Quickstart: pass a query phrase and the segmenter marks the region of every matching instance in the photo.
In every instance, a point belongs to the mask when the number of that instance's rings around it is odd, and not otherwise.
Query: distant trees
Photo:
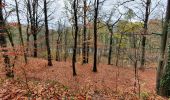
[[[9,77],[14,77],[14,74],[13,69],[11,65],[10,60],[8,53],[7,45],[6,36],[7,31],[6,30],[5,22],[3,16],[3,11],[2,10],[4,6],[3,7],[3,3],[2,0],[0,0],[0,46],[2,50],[2,54],[4,59],[4,61],[6,72],[6,76]]]

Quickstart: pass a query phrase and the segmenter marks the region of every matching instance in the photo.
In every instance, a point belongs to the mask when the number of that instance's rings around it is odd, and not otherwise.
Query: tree
[[[164,94],[162,90],[161,92],[161,79],[163,75],[164,71],[163,71],[165,64],[165,56],[166,52],[165,54],[167,43],[168,31],[168,27],[170,20],[170,0],[168,0],[166,14],[165,22],[164,23],[163,30],[161,38],[161,42],[160,55],[159,62],[157,70],[156,86],[156,88],[157,94],[161,95],[165,95],[165,92]]]
[[[37,35],[39,27],[38,17],[39,19],[40,15],[38,15],[38,10],[39,0],[33,0],[32,2],[29,0],[27,0],[27,8],[29,16],[31,27],[31,34],[33,35],[34,45],[34,57],[37,57]]]
[[[97,72],[97,32],[98,34],[97,27],[98,16],[99,4],[99,0],[95,0],[94,5],[94,57],[93,68],[93,72]]]
[[[61,21],[58,21],[58,30],[57,34],[58,32],[57,42],[56,46],[57,44],[56,49],[56,61],[61,61],[61,59],[60,54],[62,46],[61,48],[62,38],[63,31],[62,33],[63,29],[62,26]]]
[[[77,8],[78,0],[74,0],[73,2],[74,16],[74,26],[75,30],[74,41],[73,53],[72,62],[73,72],[73,76],[76,76],[76,74],[77,76],[75,67],[76,59],[77,45],[78,29],[78,22],[77,18],[78,20],[77,15]]]
[[[65,39],[64,44],[65,44],[64,51],[65,51],[64,56],[64,61],[66,62],[68,55],[68,49],[67,51],[68,47],[67,49],[68,45],[68,33],[69,31],[67,27],[64,32],[65,33],[64,36],[64,41]]]
[[[146,36],[148,28],[148,23],[150,12],[151,0],[147,0],[145,4],[146,4],[145,18],[144,21],[144,34],[142,36],[142,50],[141,61],[141,65],[140,69],[144,69],[145,59],[145,50],[146,40]]]
[[[25,63],[27,63],[27,56],[25,51],[24,42],[22,34],[22,27],[20,21],[19,11],[18,8],[18,4],[17,0],[15,0],[16,8],[17,19],[18,23],[18,27],[20,39],[23,50],[24,54]]]
[[[0,46],[2,49],[3,56],[5,65],[6,72],[6,76],[9,77],[14,77],[14,73],[12,68],[10,67],[12,67],[10,63],[10,59],[7,53],[8,51],[6,47],[7,47],[6,36],[5,22],[4,21],[2,8],[3,8],[2,4],[3,6],[2,0],[0,0]]]
[[[111,64],[112,52],[113,38],[113,30],[114,26],[118,23],[121,18],[122,15],[120,15],[120,17],[113,23],[110,22],[113,20],[111,20],[114,12],[113,9],[109,15],[109,18],[106,23],[108,29],[110,33],[110,41],[109,48],[108,61],[108,65],[110,65]]]
[[[84,13],[84,17],[83,15],[84,20],[83,31],[83,36],[84,34],[83,39],[83,64],[87,63],[87,35],[86,37],[87,29],[86,21],[87,17],[87,1],[86,0],[82,1],[84,2],[84,9],[83,7]]]
[[[45,23],[45,31],[46,45],[47,49],[48,61],[48,66],[52,66],[51,52],[50,48],[49,39],[49,35],[48,22],[47,8],[47,4],[46,0],[44,0],[44,9]]]
[[[168,56],[168,60],[167,65],[166,65],[164,74],[162,76],[161,81],[160,85],[161,83],[160,92],[161,90],[161,95],[169,97],[170,95],[170,46],[169,44]]]
[[[5,14],[3,14],[7,16],[4,16],[5,27],[6,26],[7,27],[6,30],[7,36],[11,45],[13,49],[13,52],[16,52],[16,49],[14,44],[13,33],[11,32],[11,28],[16,26],[16,24],[13,25],[7,24],[7,20],[10,15],[14,12],[15,12],[15,9],[11,9],[9,12],[5,9],[7,8],[5,6],[4,9]],[[13,64],[12,62],[11,64],[13,68],[15,65],[15,60],[16,62],[17,56],[18,55],[15,55],[14,60]],[[6,4],[6,1],[4,0],[4,4]],[[18,25],[18,24],[17,23],[17,25]]]

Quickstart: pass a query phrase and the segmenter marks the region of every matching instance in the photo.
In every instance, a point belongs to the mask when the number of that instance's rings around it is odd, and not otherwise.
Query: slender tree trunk
[[[33,53],[34,51],[33,56],[36,57],[37,57],[37,44],[36,39],[37,41],[37,37],[35,33],[34,19],[33,21],[34,17],[32,16],[32,12],[30,0],[27,0],[27,8],[28,12],[31,25],[31,34],[33,34],[34,42],[33,46],[34,48]],[[29,39],[28,38],[30,37],[27,37],[27,43]]]
[[[109,55],[108,60],[108,65],[111,65],[112,52],[112,46],[113,42],[112,44],[113,38],[113,31],[111,31],[110,40],[109,50],[109,54],[108,57]]]
[[[18,4],[17,0],[15,0],[16,7],[16,11],[18,24],[19,35],[20,37],[22,48],[23,48],[24,56],[25,63],[27,63],[27,56],[25,51],[24,42],[22,34],[22,27],[20,21],[19,11],[18,8]]]
[[[165,65],[165,54],[167,41],[168,33],[168,25],[170,22],[170,0],[168,0],[167,7],[166,16],[164,25],[163,30],[162,36],[161,39],[162,37],[161,42],[161,47],[160,51],[159,62],[157,70],[156,86],[156,88],[157,94],[161,95],[162,94],[160,89],[161,85],[160,82],[163,74],[163,70]]]
[[[34,57],[37,57],[37,35],[35,34],[33,34],[34,44]]]
[[[48,22],[47,8],[47,4],[46,0],[44,0],[44,9],[45,23],[45,29],[46,29],[45,33],[46,43],[47,48],[48,62],[48,66],[52,66],[51,52],[50,48],[49,39],[49,35]]]
[[[119,63],[119,59],[121,46],[123,35],[123,33],[121,33],[121,37],[119,43],[117,50],[116,61],[116,65],[117,67]]]
[[[37,32],[38,28],[37,21],[37,15],[36,15],[38,11],[38,0],[33,0],[33,2],[31,5],[30,0],[27,0],[27,6],[28,12],[30,16],[28,17],[30,17],[31,27],[31,34],[33,35],[34,45],[33,44],[34,48],[33,53],[34,53],[34,57],[37,57]]]
[[[27,38],[27,44],[26,53],[28,57],[29,49],[29,40],[30,36],[29,31],[29,19],[27,14],[27,26],[26,30]]]
[[[77,50],[78,48],[77,52],[80,57],[81,51],[81,37],[80,32],[81,30],[79,28],[78,33],[78,45]]]
[[[59,51],[60,47],[59,45],[61,45],[60,42],[59,38],[57,41],[56,54],[56,61],[60,61],[60,49]]]
[[[68,29],[66,29],[65,34],[65,38],[64,36],[65,40],[65,48],[64,61],[66,62],[68,54],[67,50],[68,46],[67,43],[67,39]]]
[[[88,63],[86,62],[87,60],[86,61],[87,56],[86,54],[87,50],[87,41],[86,37],[87,39],[86,35],[87,31],[86,25],[86,21],[87,15],[86,14],[87,8],[87,4],[86,0],[82,1],[84,2],[84,23],[83,36],[84,34],[83,39],[84,37],[83,42],[83,64]]]
[[[4,60],[6,72],[6,76],[9,77],[14,77],[13,69],[11,68],[12,66],[10,64],[10,60],[7,53],[8,52],[7,48],[6,35],[5,23],[3,17],[3,15],[2,6],[1,6],[0,7],[0,48],[1,46]],[[2,4],[2,0],[0,0],[0,5],[1,5],[3,5]]]
[[[58,22],[58,34],[57,41],[56,45],[57,43],[56,48],[56,61],[60,61],[60,52],[61,46],[60,48],[61,42],[61,37],[62,39],[61,33],[62,35],[61,27],[62,27],[60,22]]]
[[[99,1],[100,0],[95,0],[95,9],[94,22],[94,57],[93,68],[93,72],[97,72],[97,31],[98,33],[97,29],[97,25],[98,15]]]
[[[36,3],[34,3],[38,0],[33,0],[32,3],[33,1],[32,6],[32,16],[33,26],[33,30],[31,31],[33,31],[32,35],[33,33],[34,45],[34,57],[37,57],[37,35],[36,30],[37,30],[35,22],[36,22],[36,17],[35,19],[36,15]],[[38,10],[38,9],[37,8],[37,10]]]
[[[150,8],[151,0],[147,0],[146,5],[145,19],[144,22],[144,35],[142,37],[142,50],[141,63],[140,69],[144,69],[145,59],[145,54],[146,40],[146,36],[148,28],[148,23],[150,11]]]
[[[88,37],[87,48],[87,52],[86,56],[87,54],[86,62],[89,63],[89,53],[90,45],[89,47],[90,43],[89,40],[90,42],[90,30],[89,28]]]
[[[78,3],[75,3],[79,1],[75,0],[73,2],[74,16],[75,24],[74,28],[75,26],[75,35],[74,42],[73,55],[72,62],[73,72],[73,76],[74,76],[78,75],[76,73],[75,62],[76,64],[76,58],[77,44],[78,31],[78,27],[77,16],[77,8],[76,4]]]

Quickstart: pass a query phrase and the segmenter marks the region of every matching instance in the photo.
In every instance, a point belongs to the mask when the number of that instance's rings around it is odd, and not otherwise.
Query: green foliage
[[[139,22],[130,22],[123,20],[119,22],[118,25],[117,32],[126,33],[138,33],[142,30],[140,29],[143,29],[143,23]]]
[[[140,96],[142,100],[148,100],[149,96],[150,95],[146,92],[141,92]]]
[[[117,47],[120,46],[120,48],[125,48],[127,46],[127,42],[128,38],[127,35],[124,35],[119,33],[115,33],[113,36],[113,38],[114,38],[119,41],[121,39],[122,39],[121,43],[118,42],[116,45]]]

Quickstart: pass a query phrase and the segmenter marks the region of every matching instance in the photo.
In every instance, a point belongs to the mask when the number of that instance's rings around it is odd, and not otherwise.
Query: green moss
[[[165,71],[162,78],[160,84],[161,82],[161,86],[166,96],[170,96],[170,46],[169,44],[169,49],[168,54],[169,52],[168,61],[168,62],[166,66]]]

